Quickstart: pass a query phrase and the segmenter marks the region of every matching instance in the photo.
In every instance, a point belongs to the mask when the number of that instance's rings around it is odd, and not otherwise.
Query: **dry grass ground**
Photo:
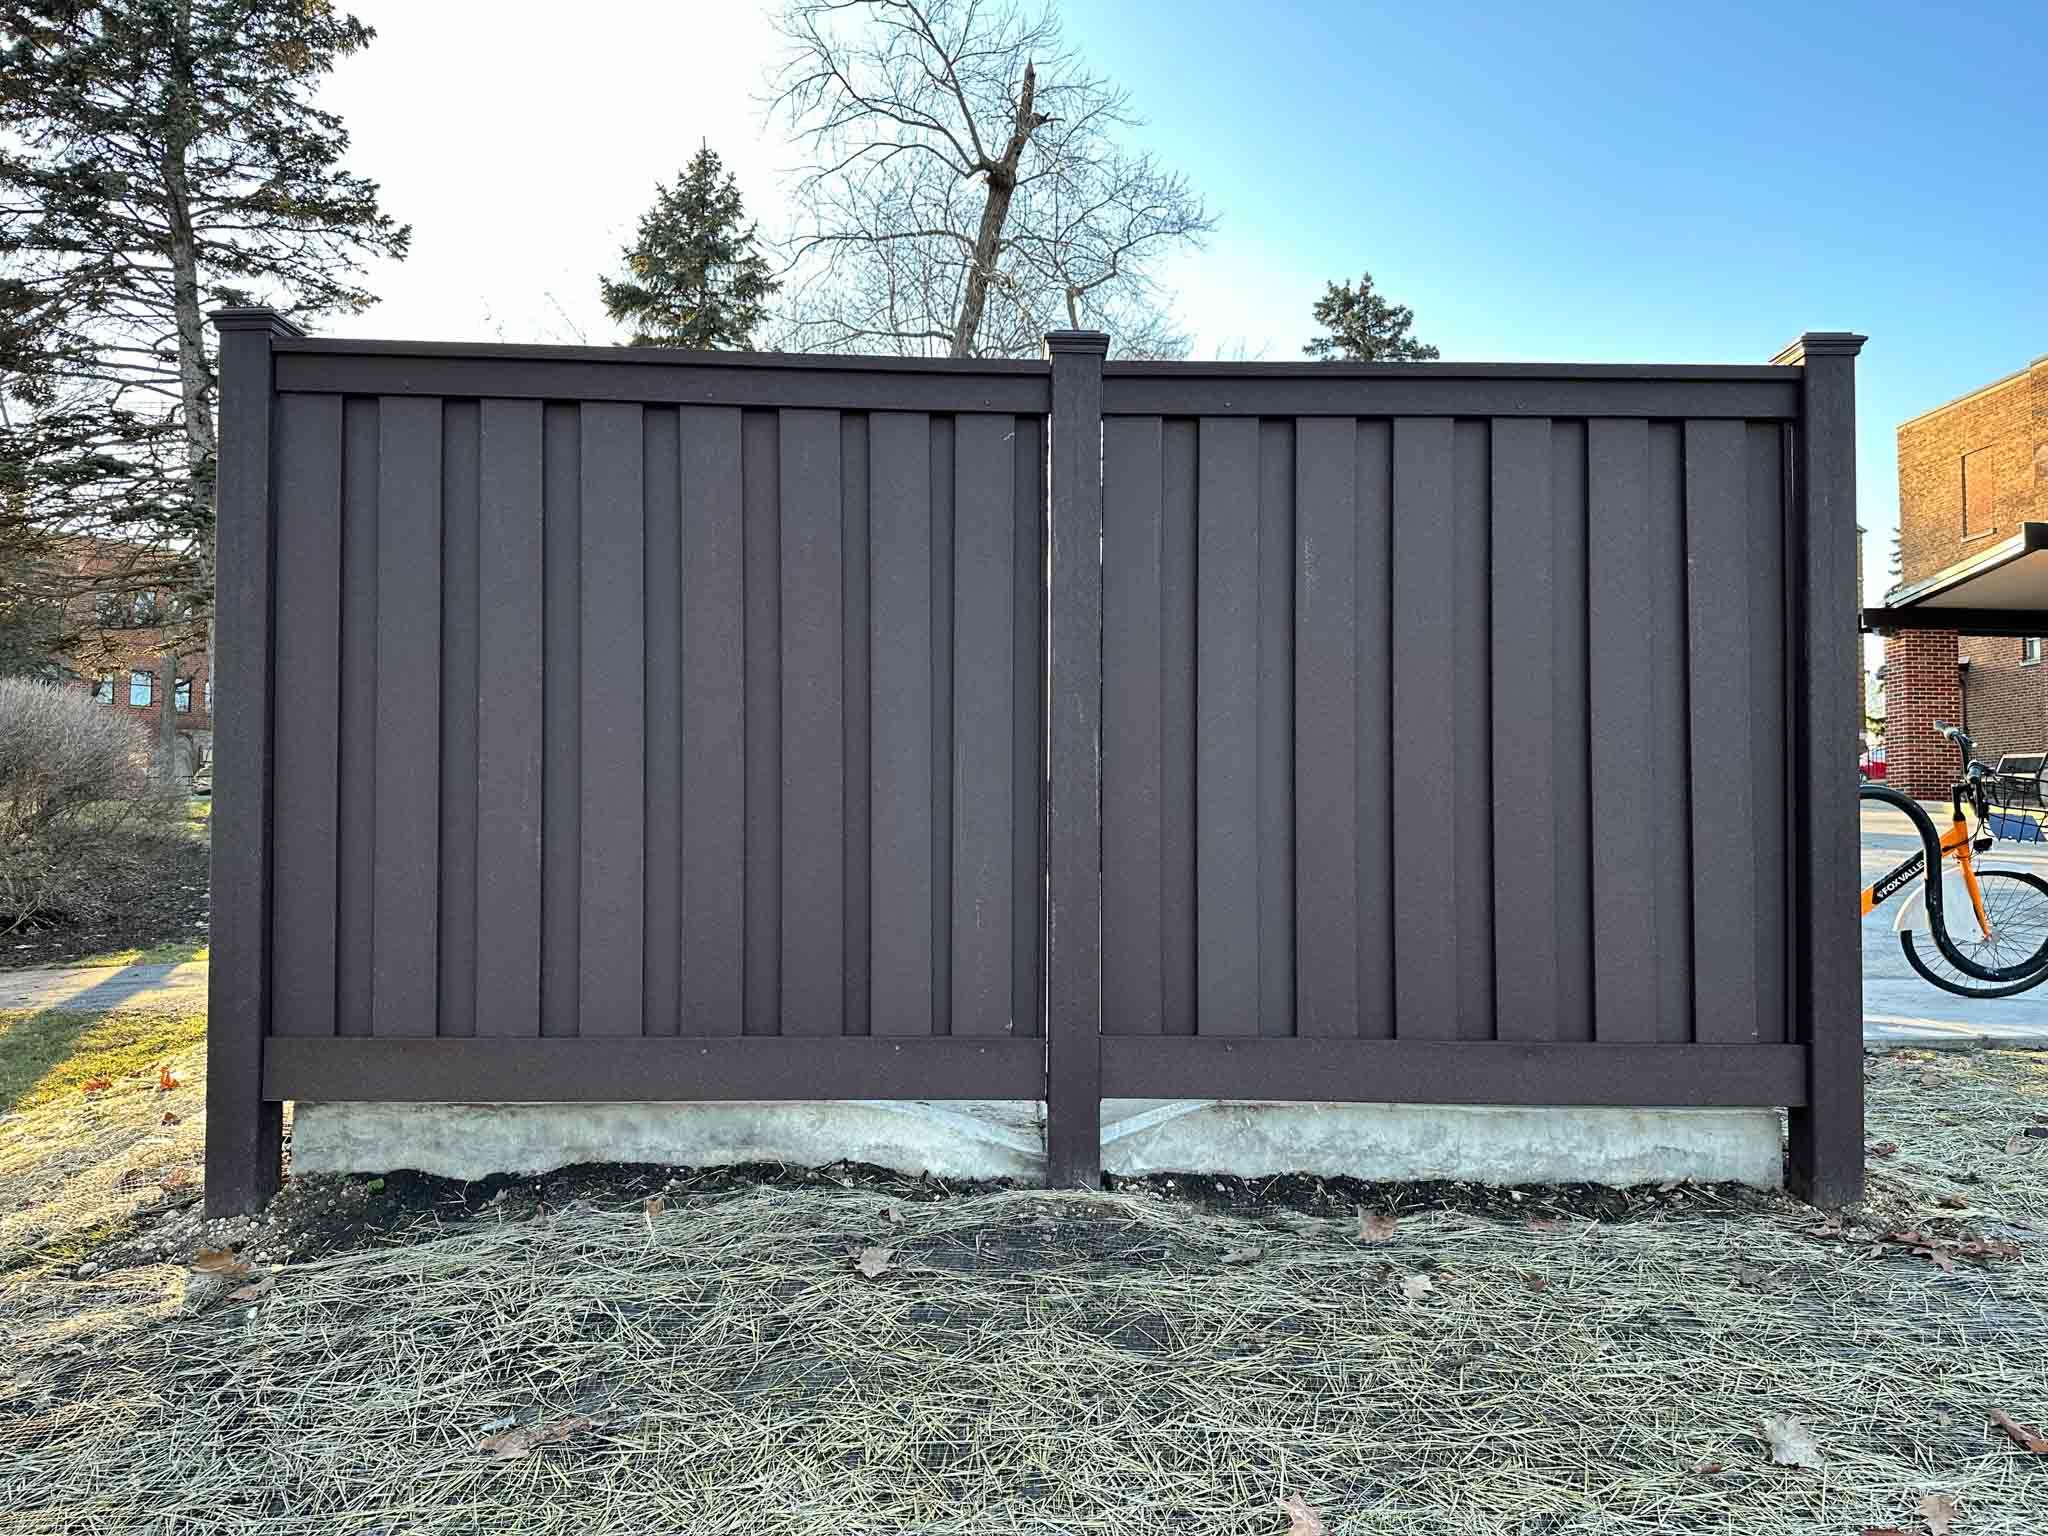
[[[1099,1195],[1003,1192],[963,1196],[852,1179],[793,1187],[683,1178],[651,1212],[622,1185],[613,1197],[537,1208],[531,1183],[391,1215],[361,1181],[302,1189],[246,1240],[262,1299],[180,1315],[181,1265],[137,1263],[157,1204],[130,1213],[100,1272],[76,1278],[77,1247],[15,1265],[0,1293],[0,1326],[12,1345],[0,1396],[0,1526],[10,1530],[452,1535],[471,1532],[1280,1533],[1279,1498],[1299,1493],[1335,1533],[1463,1536],[1705,1532],[1744,1536],[1930,1529],[1922,1499],[1953,1500],[1955,1536],[2037,1536],[2048,1529],[2048,1455],[2031,1454],[1988,1421],[1992,1407],[2038,1427],[2048,1420],[2048,1136],[2048,1055],[1901,1056],[1871,1062],[1872,1199],[1836,1232],[1809,1209],[1729,1191],[1643,1190],[1591,1221],[1553,1191],[1424,1205],[1378,1190],[1392,1233],[1368,1242],[1335,1200],[1218,1202],[1210,1180]],[[156,1102],[137,1087],[100,1103],[91,1122],[61,1094],[22,1114],[29,1129],[136,1157]],[[1767,1415],[1798,1418],[1818,1442],[1818,1467],[1775,1465],[1761,1429]],[[0,1177],[6,1207],[64,1198],[11,1162]],[[849,1250],[890,1249],[860,1274]],[[361,1212],[353,1250],[336,1220]]]

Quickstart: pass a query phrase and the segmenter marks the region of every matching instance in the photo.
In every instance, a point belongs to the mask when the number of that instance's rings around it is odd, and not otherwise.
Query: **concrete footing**
[[[766,1161],[815,1166],[847,1159],[948,1178],[1040,1180],[1045,1174],[1043,1105],[1032,1102],[837,1101],[820,1103],[411,1104],[300,1103],[293,1122],[292,1167],[300,1173],[383,1172],[404,1168],[460,1179],[545,1171],[581,1162],[629,1162],[700,1166]],[[1778,1188],[1783,1179],[1783,1115],[1774,1110],[1511,1107],[1110,1100],[1103,1105],[1103,1164],[1110,1173],[1207,1172],[1253,1176],[1292,1172],[1382,1180],[1445,1178],[1492,1184],[1583,1182],[1620,1185],[1688,1178]]]

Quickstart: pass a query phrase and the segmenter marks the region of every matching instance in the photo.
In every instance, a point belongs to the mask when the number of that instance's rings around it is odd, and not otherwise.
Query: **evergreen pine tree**
[[[766,302],[779,288],[756,244],[756,227],[746,220],[737,181],[708,146],[702,146],[673,187],[657,184],[655,204],[640,218],[635,242],[623,250],[625,276],[599,278],[603,301],[612,320],[632,325],[631,344],[679,347],[699,350],[746,349],[766,314]]]
[[[1313,319],[1331,334],[1312,339],[1304,348],[1305,355],[1322,360],[1387,361],[1435,360],[1441,355],[1436,347],[1416,341],[1409,333],[1414,313],[1408,306],[1392,305],[1374,291],[1370,273],[1363,273],[1355,289],[1351,284],[1327,284],[1325,296],[1313,305]]]

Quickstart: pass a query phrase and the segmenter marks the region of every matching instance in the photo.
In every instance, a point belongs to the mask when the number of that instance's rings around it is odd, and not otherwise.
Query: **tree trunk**
[[[213,511],[216,454],[203,316],[201,312],[187,157],[197,107],[194,99],[190,0],[182,0],[177,9],[170,64],[171,128],[165,140],[162,168],[165,192],[188,483],[188,536],[201,587],[208,596],[208,652],[210,665],[213,637],[211,594],[214,574]],[[177,724],[175,716],[176,657],[166,657],[171,665],[162,683],[165,689],[159,747],[167,780],[177,773]]]
[[[975,341],[985,310],[988,289],[994,274],[1000,237],[1014,196],[1022,154],[1035,128],[1050,120],[1034,112],[1035,64],[1026,64],[1012,133],[1001,161],[984,161],[980,168],[987,180],[987,194],[950,350],[953,358],[973,357]]]
[[[189,773],[180,771],[178,746],[179,736],[176,706],[176,695],[181,657],[173,651],[166,650],[161,659],[160,688],[160,713],[158,750],[162,773],[166,782],[189,782]]]

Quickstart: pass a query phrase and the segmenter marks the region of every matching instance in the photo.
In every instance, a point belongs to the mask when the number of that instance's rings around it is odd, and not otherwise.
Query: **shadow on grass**
[[[204,1041],[205,1010],[123,1009],[119,1007],[132,988],[122,981],[131,967],[125,965],[94,985],[66,999],[60,1007],[0,1012],[0,1114],[32,1108],[67,1092],[78,1092],[95,1077],[120,1078],[146,1071],[170,1055]]]

